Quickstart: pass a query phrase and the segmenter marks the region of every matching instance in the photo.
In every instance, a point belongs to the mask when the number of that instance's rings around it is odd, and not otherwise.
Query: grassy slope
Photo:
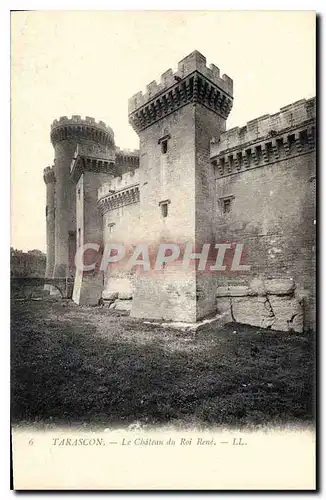
[[[131,318],[114,315],[105,309],[78,307],[65,301],[14,301],[12,305],[12,351],[11,358],[12,416],[13,422],[42,422],[108,425],[138,421],[149,424],[165,423],[205,425],[217,424],[230,425],[301,423],[313,420],[314,352],[314,339],[310,336],[272,332],[242,325],[228,325],[218,330],[211,326],[198,333],[186,333],[141,323]],[[260,352],[254,357],[252,347],[257,347]]]

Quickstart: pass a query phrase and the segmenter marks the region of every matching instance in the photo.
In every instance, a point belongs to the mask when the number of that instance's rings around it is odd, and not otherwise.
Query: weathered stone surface
[[[118,298],[118,292],[116,292],[108,290],[103,290],[102,295],[103,300],[114,300]]]
[[[127,311],[131,311],[132,304],[132,300],[122,300],[118,299],[115,303],[115,309],[118,310]]]
[[[229,295],[232,297],[240,297],[252,295],[252,292],[248,286],[239,285],[237,286],[229,286]]]
[[[232,318],[231,307],[231,301],[230,297],[219,297],[217,300],[217,309],[218,313],[222,315],[225,319],[225,323],[231,322],[235,320]]]
[[[302,306],[298,300],[294,297],[269,295],[268,298],[269,300],[276,319],[272,327],[273,330],[291,331],[302,332],[303,330],[303,310]]]
[[[250,282],[249,287],[252,293],[262,296],[266,295],[266,291],[264,283],[261,279],[257,278],[255,278]]]
[[[132,293],[131,289],[129,290],[125,290],[119,291],[118,296],[119,299],[124,300],[128,300],[132,299]]]
[[[266,329],[270,328],[274,325],[275,321],[275,317],[273,316],[271,317],[263,317],[261,321],[261,325],[259,325],[263,328],[267,328]]]
[[[216,296],[219,297],[234,297],[253,296],[257,295],[257,293],[249,288],[248,286],[244,285],[232,285],[228,286],[225,286],[217,287]]]
[[[297,289],[296,287],[294,295],[296,299],[300,302],[305,301],[309,301],[311,294],[308,290],[301,288]]]
[[[239,323],[248,324],[255,326],[261,326],[262,317],[264,317],[264,304],[258,302],[256,297],[251,297],[232,297],[232,310],[233,316],[235,321]]]
[[[295,285],[294,280],[290,279],[269,279],[264,281],[265,288],[267,294],[279,295],[283,295],[292,294],[295,288]]]
[[[228,297],[230,295],[229,288],[228,286],[219,286],[218,288],[217,286],[216,295],[218,297]]]
[[[266,297],[251,297],[234,297],[231,299],[232,307],[232,314],[235,321],[237,322],[265,328],[270,328],[274,323],[275,319],[270,302]]]
[[[292,330],[298,333],[302,333],[303,332],[304,324],[304,317],[303,313],[299,313],[295,315],[292,321]]]

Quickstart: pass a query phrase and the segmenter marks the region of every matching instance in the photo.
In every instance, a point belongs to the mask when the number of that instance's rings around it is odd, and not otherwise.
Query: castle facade
[[[46,189],[47,256],[46,277],[74,277],[73,300],[79,304],[95,304],[105,300],[111,308],[129,309],[133,317],[179,321],[192,323],[217,314],[225,319],[278,330],[297,331],[315,327],[315,206],[316,190],[315,99],[304,99],[284,107],[278,112],[253,119],[244,126],[227,130],[226,122],[233,105],[233,81],[213,64],[207,67],[205,57],[196,50],[180,61],[176,72],[169,70],[162,74],[160,82],[151,81],[145,94],[139,93],[129,99],[129,122],[140,138],[139,152],[117,148],[113,130],[102,122],[97,123],[93,118],[76,116],[55,120],[51,127],[51,140],[55,153],[54,165],[43,170]],[[129,248],[144,244],[156,249],[163,243],[177,245],[182,249],[193,247],[192,262],[187,267],[177,260],[165,263],[160,271],[140,272],[138,267],[111,266],[109,270],[85,272],[74,265],[77,250],[90,243],[102,247],[111,242]],[[197,264],[207,244],[219,247],[228,263],[227,253],[241,247],[243,265],[234,270],[220,262],[217,271],[208,272]],[[94,260],[94,254],[85,252],[85,259]]]

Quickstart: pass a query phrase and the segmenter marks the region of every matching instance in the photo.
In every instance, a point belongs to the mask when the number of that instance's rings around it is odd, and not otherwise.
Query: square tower
[[[194,253],[206,243],[212,244],[214,236],[215,184],[214,170],[210,160],[210,141],[212,137],[218,138],[221,132],[225,131],[227,117],[232,107],[233,82],[227,75],[220,76],[219,69],[212,64],[208,69],[204,55],[195,51],[179,62],[177,73],[170,69],[162,75],[160,83],[152,82],[148,85],[146,94],[138,93],[129,100],[129,121],[140,138],[140,228],[145,242],[155,249],[162,243],[173,243],[182,248],[191,244]],[[136,282],[133,298],[132,316],[191,322],[195,322],[216,310],[215,295],[216,278],[199,271],[194,261],[185,269],[180,260],[167,265],[159,272],[141,274]]]

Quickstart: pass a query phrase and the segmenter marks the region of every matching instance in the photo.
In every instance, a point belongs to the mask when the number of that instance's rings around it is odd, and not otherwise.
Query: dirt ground
[[[205,428],[212,425],[233,426],[279,425],[290,424],[302,425],[312,423],[314,418],[314,374],[315,340],[312,334],[299,335],[260,329],[243,325],[230,324],[220,328],[209,324],[200,332],[184,332],[142,322],[107,309],[77,306],[70,301],[45,299],[39,300],[14,300],[12,304],[11,377],[12,423],[19,424],[31,423],[40,425],[61,424],[89,426],[128,425],[136,422],[140,425],[172,424],[177,427],[187,425]]]

